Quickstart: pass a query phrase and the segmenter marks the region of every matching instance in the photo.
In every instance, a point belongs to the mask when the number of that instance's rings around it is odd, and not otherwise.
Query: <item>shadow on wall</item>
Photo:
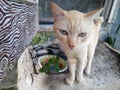
[[[107,42],[113,47],[116,49],[120,50],[120,7],[119,7],[116,19],[110,30],[107,35],[108,35],[106,41]]]

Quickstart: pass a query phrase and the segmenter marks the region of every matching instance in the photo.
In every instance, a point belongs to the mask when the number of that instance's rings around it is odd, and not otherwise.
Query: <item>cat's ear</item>
[[[62,19],[65,14],[65,11],[61,9],[58,5],[53,2],[50,2],[50,5],[53,16],[55,21],[60,20]]]
[[[100,15],[104,8],[100,8],[102,9],[99,9],[86,13],[85,16],[86,17],[91,20],[93,20],[98,16]]]

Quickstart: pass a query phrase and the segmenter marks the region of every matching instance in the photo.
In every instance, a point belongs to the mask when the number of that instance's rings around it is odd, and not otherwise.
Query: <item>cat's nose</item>
[[[73,44],[72,44],[67,45],[71,48],[69,49],[72,49],[76,46]]]

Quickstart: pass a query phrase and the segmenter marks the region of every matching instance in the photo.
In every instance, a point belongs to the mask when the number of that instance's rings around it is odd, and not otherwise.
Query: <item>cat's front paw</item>
[[[84,80],[84,78],[82,77],[77,76],[76,78],[78,82],[82,83]]]
[[[74,80],[69,77],[66,78],[66,83],[70,85],[71,86],[74,82]]]
[[[85,74],[89,76],[91,73],[90,69],[85,69]]]

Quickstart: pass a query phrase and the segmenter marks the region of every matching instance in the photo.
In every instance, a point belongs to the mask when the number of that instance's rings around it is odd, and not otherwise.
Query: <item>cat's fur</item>
[[[52,2],[50,4],[52,12],[54,19],[54,31],[57,37],[60,41],[62,45],[62,47],[66,55],[67,55],[69,67],[70,77],[68,77],[66,78],[66,82],[71,85],[74,81],[76,76],[76,79],[81,82],[83,81],[83,73],[85,69],[85,73],[89,75],[93,57],[94,55],[95,50],[98,40],[99,34],[99,30],[101,26],[102,21],[102,17],[96,18],[95,17],[101,13],[102,9],[91,11],[93,12],[85,13],[87,14],[74,10],[68,11],[62,10],[59,6]],[[75,72],[76,71],[78,72]]]

